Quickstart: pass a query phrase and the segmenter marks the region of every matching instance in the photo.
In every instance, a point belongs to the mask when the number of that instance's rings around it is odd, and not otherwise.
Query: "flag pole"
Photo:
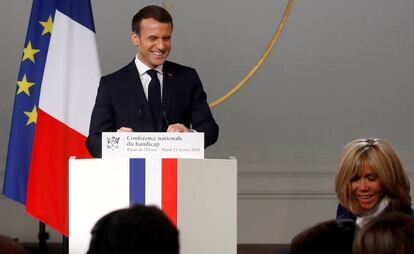
[[[62,244],[63,248],[62,249],[62,254],[68,254],[69,252],[69,238],[64,235],[63,234]]]
[[[39,221],[39,225],[38,240],[39,240],[38,249],[39,253],[45,253],[45,254],[49,253],[49,250],[46,242],[49,238],[49,234],[50,233],[46,232],[46,226],[44,222]]]

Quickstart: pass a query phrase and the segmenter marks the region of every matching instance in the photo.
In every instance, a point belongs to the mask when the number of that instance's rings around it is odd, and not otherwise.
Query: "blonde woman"
[[[389,143],[380,139],[369,138],[355,140],[345,146],[338,167],[335,182],[335,188],[339,202],[337,213],[337,220],[352,219],[360,226],[368,219],[382,213],[390,211],[399,211],[403,213],[412,214],[410,191],[410,184],[399,158]]]

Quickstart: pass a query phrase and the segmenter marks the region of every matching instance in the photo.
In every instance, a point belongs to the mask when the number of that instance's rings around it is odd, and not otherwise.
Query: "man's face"
[[[134,32],[132,34],[131,39],[134,45],[138,46],[138,50],[137,54],[139,59],[150,68],[154,68],[159,65],[163,64],[170,52],[171,46],[172,25],[169,23],[162,23],[152,18],[147,19],[142,19],[140,26],[140,33],[139,35]]]

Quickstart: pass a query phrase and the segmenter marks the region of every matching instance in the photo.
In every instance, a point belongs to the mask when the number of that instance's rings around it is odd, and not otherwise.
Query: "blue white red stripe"
[[[164,211],[174,224],[177,224],[177,163],[177,159],[130,159],[130,205],[134,204],[155,205],[159,207]]]

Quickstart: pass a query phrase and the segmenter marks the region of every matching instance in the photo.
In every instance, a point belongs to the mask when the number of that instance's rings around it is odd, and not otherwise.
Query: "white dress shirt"
[[[145,95],[148,101],[148,89],[151,78],[147,71],[152,68],[149,67],[139,60],[137,56],[135,58],[135,63],[139,73],[140,78]],[[157,75],[160,83],[161,95],[161,99],[162,101],[163,81],[163,73],[162,71],[163,65],[160,65],[153,69],[157,71]]]

